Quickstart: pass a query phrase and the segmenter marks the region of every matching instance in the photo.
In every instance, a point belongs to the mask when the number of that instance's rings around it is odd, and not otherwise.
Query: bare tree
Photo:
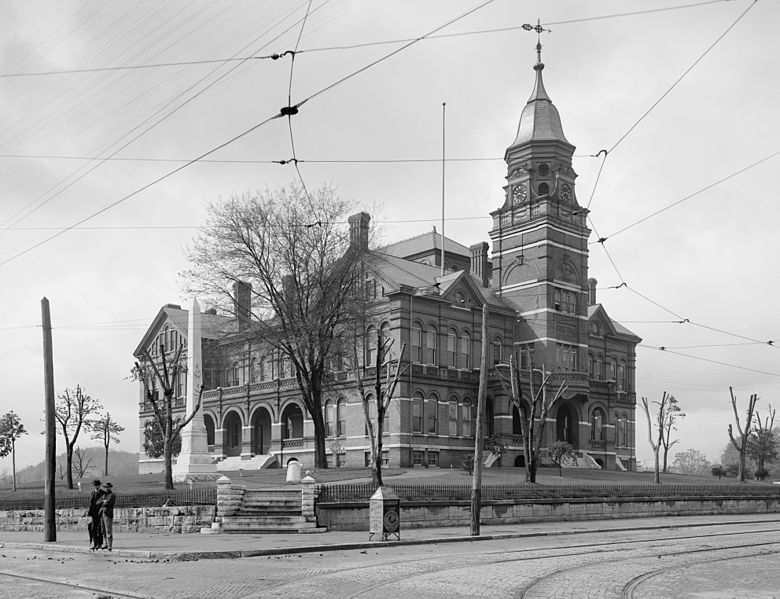
[[[744,429],[742,428],[737,406],[737,399],[733,392],[733,388],[729,387],[731,402],[736,424],[737,430],[739,434],[739,441],[734,437],[732,424],[728,425],[728,433],[730,441],[739,454],[739,463],[737,476],[739,481],[744,482],[746,477],[746,472],[745,465],[747,454],[747,447],[751,431],[752,423],[755,412],[755,405],[759,398],[756,394],[751,394],[748,404]]]
[[[667,474],[668,455],[670,448],[679,443],[679,439],[671,439],[672,432],[677,430],[677,421],[687,416],[680,407],[677,399],[672,395],[670,395],[667,404],[667,408],[665,412],[663,425],[664,433],[661,442],[663,450],[663,463],[662,472]]]
[[[660,450],[664,443],[666,429],[664,424],[668,422],[668,415],[669,403],[672,396],[666,392],[663,392],[661,401],[652,402],[658,406],[658,408],[655,418],[651,415],[648,401],[646,397],[641,397],[641,405],[646,415],[648,428],[648,439],[654,454],[654,483],[660,484]]]
[[[192,412],[184,420],[174,417],[174,400],[179,378],[184,375],[185,368],[182,357],[183,345],[179,345],[174,352],[166,352],[165,346],[161,343],[157,360],[153,359],[148,350],[144,348],[142,361],[136,362],[131,374],[134,379],[142,382],[146,399],[152,406],[156,421],[163,435],[163,454],[165,489],[173,490],[172,461],[174,440],[179,436],[181,431],[194,417],[200,408],[203,391],[202,384],[199,393],[197,402]],[[158,388],[163,392],[160,399]]]
[[[535,483],[541,454],[545,428],[549,413],[555,404],[561,399],[567,388],[565,379],[552,395],[549,390],[552,373],[545,370],[543,365],[541,369],[528,368],[528,393],[523,393],[522,388],[522,380],[518,350],[514,350],[510,358],[509,371],[508,376],[511,388],[511,398],[520,415],[520,420],[526,464],[526,481]],[[539,375],[539,385],[535,381],[536,375]],[[496,367],[508,366],[500,364]]]
[[[16,440],[28,433],[18,416],[11,410],[0,418],[0,457],[4,457],[10,454],[12,457],[12,490],[15,492],[17,488],[15,462],[15,448]]]
[[[73,454],[75,445],[82,430],[91,430],[91,416],[99,411],[102,407],[101,401],[88,395],[81,387],[77,386],[75,390],[66,388],[63,393],[58,396],[58,401],[55,407],[55,418],[60,428],[59,432],[64,437],[66,448],[66,461],[67,489],[73,489]]]
[[[223,204],[210,206],[208,223],[194,243],[188,257],[193,267],[185,273],[191,292],[210,298],[227,310],[235,310],[237,289],[251,285],[252,309],[242,306],[236,315],[245,326],[270,347],[278,350],[291,360],[303,403],[313,422],[315,441],[315,467],[327,468],[325,448],[326,432],[323,411],[323,388],[326,366],[337,332],[348,322],[354,311],[349,307],[358,281],[362,251],[367,244],[351,244],[338,223],[344,223],[349,204],[335,196],[333,188],[323,187],[310,195],[296,183],[275,192],[266,191],[255,195],[235,196]]]
[[[390,350],[394,340],[384,337],[380,328],[377,332],[373,398],[370,390],[366,388],[360,371],[357,351],[358,343],[352,343],[352,356],[348,363],[362,401],[366,425],[371,447],[372,478],[374,483],[379,486],[383,486],[382,471],[382,455],[384,424],[385,415],[392,399],[400,378],[409,366],[400,367],[400,360],[392,356]],[[373,400],[376,406],[376,423],[372,422],[370,406]],[[400,355],[404,353],[405,345],[402,343]]]
[[[108,411],[105,414],[94,420],[92,427],[93,434],[92,439],[98,440],[102,442],[105,450],[104,471],[104,476],[108,476],[109,472],[109,448],[111,443],[119,443],[119,439],[118,434],[126,429],[120,425],[114,420]]]
[[[92,460],[86,455],[86,451],[78,446],[74,451],[74,455],[73,464],[79,479],[83,478],[92,465]]]
[[[778,449],[776,439],[773,430],[775,415],[775,411],[770,404],[769,409],[769,415],[762,421],[760,414],[756,410],[756,422],[749,440],[748,441],[747,450],[748,456],[756,462],[756,478],[760,480],[764,480],[768,474],[765,464],[773,462],[778,458]]]

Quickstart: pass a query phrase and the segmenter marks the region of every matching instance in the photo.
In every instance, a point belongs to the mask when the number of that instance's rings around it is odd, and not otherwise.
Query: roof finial
[[[543,29],[540,24],[539,19],[535,28],[538,37],[536,48],[537,56],[537,62],[535,66],[534,65],[534,70],[540,71],[545,67],[541,59],[541,52],[542,48],[541,39],[541,33]]]

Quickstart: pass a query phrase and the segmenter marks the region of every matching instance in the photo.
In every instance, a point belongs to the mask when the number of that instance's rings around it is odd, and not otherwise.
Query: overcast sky
[[[519,27],[540,20],[552,31],[542,34],[545,85],[574,146],[578,201],[591,207],[590,275],[599,280],[599,298],[611,316],[644,338],[637,354],[637,395],[657,400],[665,389],[675,395],[688,415],[679,428],[679,449],[697,448],[716,461],[727,442],[730,384],[744,406],[751,392],[761,395],[760,410],[780,403],[780,346],[778,315],[777,227],[780,211],[775,173],[780,169],[778,3],[746,0],[698,2],[656,0],[540,1],[496,0],[347,80],[329,87],[348,75],[481,5],[477,0],[314,0],[300,40],[290,88],[290,57],[260,58],[294,49],[309,2],[187,0],[166,2],[0,1],[0,376],[4,383],[0,411],[16,410],[31,433],[18,443],[18,467],[43,460],[43,368],[40,300],[51,300],[56,392],[81,384],[127,428],[117,449],[138,451],[138,389],[127,378],[134,348],[163,303],[189,303],[178,275],[186,266],[184,253],[211,202],[238,192],[282,186],[298,176],[293,166],[269,163],[293,158],[287,119],[273,120],[173,175],[164,176],[277,114],[282,106],[310,98],[291,120],[301,175],[309,188],[331,181],[359,209],[367,209],[388,243],[441,226],[442,101],[446,107],[446,235],[466,245],[489,239],[490,212],[502,204],[506,167],[502,159],[533,86],[536,34]],[[642,413],[637,412],[638,459],[651,457]],[[169,66],[25,76],[47,72],[161,65]]]

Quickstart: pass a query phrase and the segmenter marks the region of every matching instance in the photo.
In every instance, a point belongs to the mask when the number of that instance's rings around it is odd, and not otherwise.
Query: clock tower
[[[542,75],[541,44],[537,43],[534,89],[521,114],[516,137],[505,153],[507,173],[503,206],[491,213],[493,224],[490,234],[493,249],[494,287],[502,299],[515,307],[519,315],[515,341],[536,366],[553,371],[584,372],[587,358],[588,239],[590,232],[586,224],[587,210],[578,204],[575,191],[576,174],[571,165],[575,147],[565,137],[558,112],[544,88]]]

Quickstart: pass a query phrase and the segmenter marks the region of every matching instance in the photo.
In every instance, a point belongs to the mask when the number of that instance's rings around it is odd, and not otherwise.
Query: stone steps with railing
[[[326,528],[317,526],[314,508],[315,481],[307,477],[301,484],[283,488],[247,490],[245,486],[233,485],[229,478],[223,476],[217,483],[217,512],[215,521],[210,528],[201,529],[201,533],[302,533],[325,532]]]

